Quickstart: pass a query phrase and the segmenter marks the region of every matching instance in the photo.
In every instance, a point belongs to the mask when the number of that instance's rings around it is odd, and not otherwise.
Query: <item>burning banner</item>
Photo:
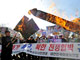
[[[29,20],[30,19],[25,16],[23,16],[23,17],[17,25],[14,30],[22,32],[24,32],[25,28],[26,28],[25,25]]]
[[[31,13],[35,16],[42,19],[50,22],[58,25],[69,31],[76,32],[74,33],[79,33],[80,35],[80,25],[77,24],[64,19],[54,15],[41,11],[36,9],[33,9],[29,11],[29,14],[31,14]]]
[[[27,23],[26,22],[26,27],[27,27],[25,32],[26,36],[26,38],[27,38],[39,30],[39,28],[36,23],[35,23],[33,19],[29,19],[31,20]]]
[[[14,29],[15,30],[20,32],[25,39],[26,39],[36,32],[37,31],[39,30],[38,26],[36,24],[33,20],[34,19],[29,20],[29,18],[25,16],[24,16]]]

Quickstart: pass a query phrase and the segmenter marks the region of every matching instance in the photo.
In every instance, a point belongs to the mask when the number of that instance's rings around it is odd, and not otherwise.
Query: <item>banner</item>
[[[29,19],[31,20],[26,24],[26,30],[24,34],[23,35],[25,34],[25,38],[27,38],[39,30],[39,28],[33,19]]]
[[[79,59],[80,59],[80,43],[37,43],[31,44],[25,43],[23,44],[14,44],[13,47],[13,53],[11,54],[17,54],[21,52],[25,52],[25,53],[34,55],[38,56],[51,57],[55,57],[66,58]],[[0,46],[0,54],[1,52],[1,44]]]
[[[20,32],[24,38],[25,39],[26,39],[36,32],[37,30],[38,32],[39,28],[36,23],[35,23],[33,19],[28,20],[30,19],[29,18],[25,16],[24,16],[16,26],[14,29],[15,30]]]
[[[36,8],[34,9],[29,10],[29,13],[32,14],[37,17],[44,20],[58,25],[69,31],[70,31],[80,34],[80,25],[77,24],[67,20],[59,17],[51,14],[49,13],[44,12],[40,10],[37,10]]]
[[[27,27],[26,26],[26,25],[29,20],[29,18],[25,16],[23,16],[21,20],[19,22],[14,29],[15,30],[20,32],[25,39],[26,35],[25,32]]]

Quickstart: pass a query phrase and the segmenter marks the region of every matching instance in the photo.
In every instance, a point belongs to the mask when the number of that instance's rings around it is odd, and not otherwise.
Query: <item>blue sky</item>
[[[53,9],[54,12],[54,8],[56,8],[60,12],[61,15],[64,11],[67,17],[68,16],[69,19],[71,17],[71,14],[74,18],[78,18],[80,16],[79,12],[80,12],[80,7],[79,6],[80,6],[80,0],[45,0],[45,1],[44,0],[41,0],[45,2],[45,6],[49,7],[51,3],[54,3],[56,6],[54,6],[52,9]],[[78,13],[78,16],[76,16],[76,11]],[[46,1],[46,2],[45,1]],[[64,18],[64,17],[63,18]]]
[[[79,9],[80,3],[79,5],[80,0],[0,0],[0,25],[4,24],[4,25],[13,29],[16,25],[21,19],[24,15],[25,15],[31,18],[34,18],[35,21],[40,28],[45,29],[47,25],[48,26],[53,25],[53,24],[46,22],[40,19],[33,16],[28,15],[28,11],[31,9],[36,8],[43,11],[56,15],[71,21],[70,17],[72,16],[73,17],[72,20],[76,18],[80,17],[80,7]],[[55,6],[51,7],[53,8],[49,8],[50,7],[53,2]],[[76,10],[77,12],[77,16],[75,16],[76,14]],[[51,11],[48,10],[50,9]],[[56,14],[55,12],[56,10]],[[67,17],[69,18],[66,18]]]
[[[80,4],[80,0],[53,0],[55,3],[57,8],[61,11],[65,11],[68,17],[72,14],[74,17],[79,17],[80,15],[80,14],[77,16],[75,16],[76,10],[80,11],[80,6],[79,8]]]

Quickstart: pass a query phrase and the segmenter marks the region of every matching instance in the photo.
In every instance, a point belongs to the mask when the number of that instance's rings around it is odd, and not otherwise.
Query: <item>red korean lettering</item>
[[[13,45],[12,49],[16,48],[15,47],[15,45]]]
[[[73,51],[73,44],[68,44],[67,46],[68,50]]]
[[[49,51],[53,51],[54,49],[54,44],[50,44]]]
[[[66,44],[62,44],[61,47],[61,51],[66,51]]]
[[[41,44],[40,50],[43,51],[45,50],[46,46],[46,44]]]
[[[41,46],[41,44],[37,44],[36,47],[37,50],[39,50]]]
[[[59,51],[60,49],[60,44],[56,44],[55,47],[55,51]]]
[[[20,46],[21,45],[13,45],[13,49],[12,47],[13,50],[17,50]]]

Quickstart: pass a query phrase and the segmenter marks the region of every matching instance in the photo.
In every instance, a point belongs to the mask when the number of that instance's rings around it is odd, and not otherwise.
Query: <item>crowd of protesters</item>
[[[6,36],[4,37],[2,37],[2,55],[1,53],[2,57],[1,55],[2,60],[6,60],[4,59],[11,60],[11,59],[18,60],[23,59],[27,60],[25,59],[30,60],[36,60],[34,59],[39,60],[41,58],[43,60],[43,58],[42,57],[34,56],[29,54],[28,53],[26,57],[26,53],[20,53],[15,56],[14,54],[12,58],[11,56],[12,50],[12,44],[23,43],[61,43],[72,42],[76,42],[74,41],[79,39],[80,38],[76,39],[74,35],[72,35],[72,37],[70,41],[65,38],[64,35],[61,35],[57,36],[59,35],[49,36],[47,37],[44,35],[40,37],[35,37],[37,38],[32,37],[32,36],[25,40],[17,37],[15,37],[15,41],[13,43],[11,42],[12,38],[10,36],[10,32],[8,31],[5,32]],[[6,46],[10,41],[10,44],[7,48]],[[20,58],[18,56],[19,54]],[[9,52],[10,52],[10,53],[9,54]],[[9,58],[8,59],[8,57],[9,57]],[[51,59],[51,58],[50,57],[50,59]]]
[[[27,40],[21,39],[16,38],[18,39],[15,41],[15,45],[17,43],[64,43],[71,42],[69,43],[73,42],[71,43],[80,42],[80,38],[76,38],[73,34],[71,38],[65,38],[64,35],[60,35],[50,36],[46,37],[44,34],[43,36],[34,38],[33,36],[32,38],[32,36],[26,39]]]
[[[36,39],[37,43],[59,43],[64,42],[68,42],[64,37],[63,35],[58,36],[57,35],[53,36],[47,36],[49,37],[43,36],[39,38],[38,36]]]
[[[29,38],[25,40],[20,40],[19,38],[20,41],[19,42],[17,41],[14,43],[18,42],[16,43],[57,43],[68,42],[66,38],[65,39],[63,35],[57,36],[58,35],[54,36],[47,36],[49,37],[44,36],[33,38],[35,37],[29,37]],[[17,40],[18,40],[18,39],[17,38]]]
[[[71,43],[80,42],[80,36],[78,37],[74,36],[76,35],[72,35],[72,36],[67,38],[65,37],[63,36],[65,35],[58,35],[50,36],[46,37],[44,34],[43,36],[34,38],[33,37],[29,37],[26,41],[26,43],[68,43],[66,42],[70,43],[69,42]]]

